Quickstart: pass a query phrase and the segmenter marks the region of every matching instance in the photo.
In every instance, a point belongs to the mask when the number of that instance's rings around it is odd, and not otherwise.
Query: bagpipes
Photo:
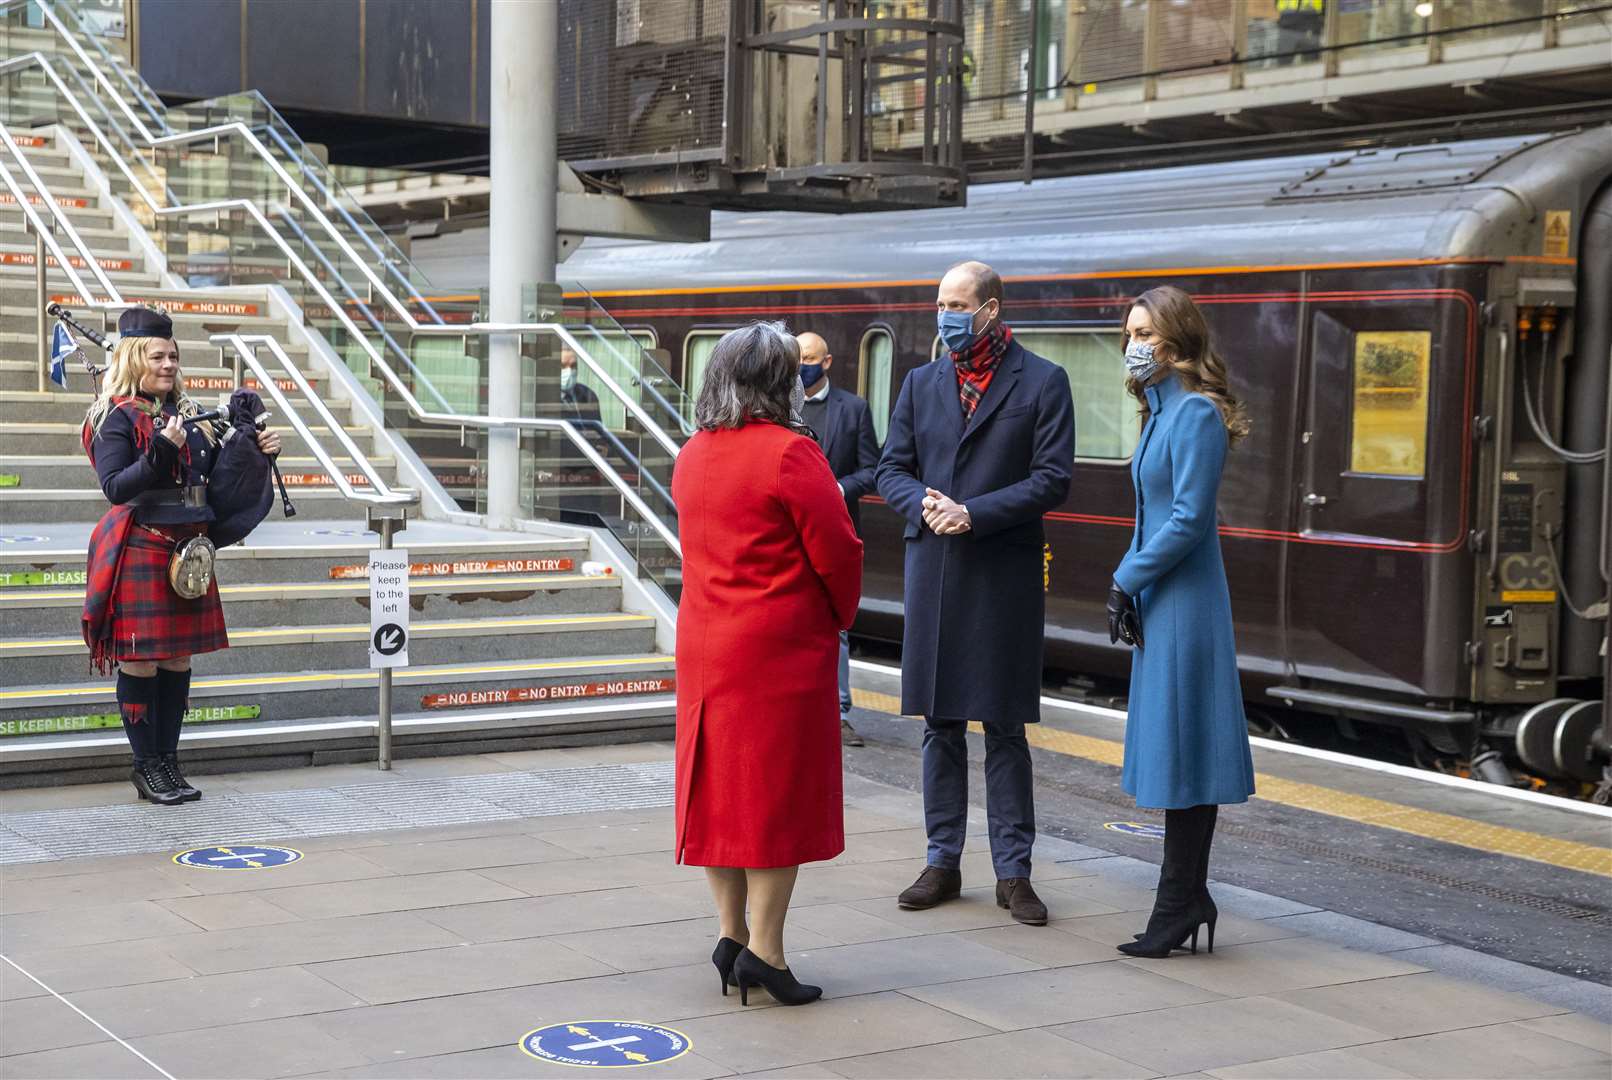
[[[255,434],[265,429],[271,414],[262,408],[262,401],[254,392],[238,389],[231,395],[230,406],[206,410],[180,418],[187,426],[209,421],[221,434],[221,442],[236,432]],[[74,333],[106,352],[111,352],[114,346],[105,336],[78,321],[71,312],[58,303],[52,301],[46,308],[46,313],[56,319],[74,348],[70,355],[78,355],[90,377],[96,394],[100,393],[100,384],[108,365],[96,366],[78,343]],[[276,459],[269,457],[268,462],[281,498],[284,517],[289,518],[296,516],[296,510],[290,499]]]

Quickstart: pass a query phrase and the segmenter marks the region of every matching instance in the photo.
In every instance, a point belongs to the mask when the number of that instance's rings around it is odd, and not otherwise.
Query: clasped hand
[[[971,531],[971,520],[967,508],[935,489],[926,487],[926,496],[922,502],[924,523],[937,535],[959,535]]]

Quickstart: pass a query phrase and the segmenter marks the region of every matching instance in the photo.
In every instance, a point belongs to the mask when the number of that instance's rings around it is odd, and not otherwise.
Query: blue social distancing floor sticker
[[[176,864],[203,869],[268,869],[286,865],[303,858],[302,852],[287,847],[247,844],[235,844],[195,848],[177,854],[173,860]]]
[[[688,1052],[691,1045],[687,1036],[673,1029],[653,1024],[624,1021],[594,1020],[556,1024],[534,1030],[523,1036],[520,1045],[524,1052],[538,1059],[575,1067],[606,1068],[636,1067],[672,1060]]]
[[[1154,839],[1162,839],[1164,835],[1164,826],[1155,823],[1131,822],[1104,822],[1104,828],[1110,830],[1133,836]]]

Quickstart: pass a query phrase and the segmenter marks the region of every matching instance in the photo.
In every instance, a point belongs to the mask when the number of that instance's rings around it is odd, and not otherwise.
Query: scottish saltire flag
[[[66,363],[68,358],[77,352],[77,345],[64,325],[56,323],[52,342],[50,379],[65,390],[66,387]]]

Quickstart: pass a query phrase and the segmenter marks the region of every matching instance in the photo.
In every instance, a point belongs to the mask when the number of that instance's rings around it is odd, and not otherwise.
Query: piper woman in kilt
[[[192,656],[229,646],[216,581],[194,600],[183,599],[170,582],[169,563],[178,545],[206,533],[214,515],[206,500],[206,484],[218,456],[218,433],[210,422],[183,423],[181,418],[201,411],[185,394],[171,319],[159,310],[136,306],[119,317],[119,340],[83,427],[83,443],[112,507],[97,525],[90,538],[83,630],[95,667],[104,673],[118,667],[117,700],[135,763],[130,777],[141,798],[166,806],[199,799],[202,794],[185,780],[176,761],[181,723],[188,704]],[[266,456],[279,453],[279,435],[256,432],[257,443]]]

